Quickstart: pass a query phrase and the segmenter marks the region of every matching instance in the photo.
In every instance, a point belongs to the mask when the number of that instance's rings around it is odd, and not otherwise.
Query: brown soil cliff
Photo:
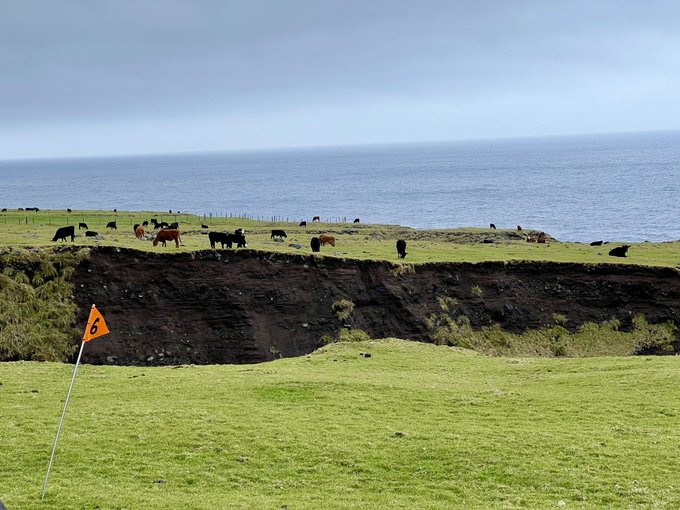
[[[363,330],[376,339],[391,336],[419,341],[430,341],[424,318],[440,310],[436,297],[447,296],[458,299],[458,308],[477,327],[498,323],[506,330],[518,332],[553,322],[553,313],[566,315],[570,330],[585,322],[599,322],[615,317],[626,327],[634,315],[642,312],[650,322],[671,320],[680,325],[680,274],[675,269],[603,264],[596,266],[531,262],[503,263],[444,263],[417,265],[414,272],[395,271],[396,266],[388,262],[345,260],[332,257],[278,254],[248,250],[163,254],[105,247],[92,250],[90,259],[80,266],[73,278],[82,325],[92,302],[103,312],[112,334],[90,343],[83,357],[84,362],[118,364],[251,363],[308,353],[320,346],[322,335],[336,335],[343,324],[336,316],[331,304],[344,297],[356,304],[349,325]]]

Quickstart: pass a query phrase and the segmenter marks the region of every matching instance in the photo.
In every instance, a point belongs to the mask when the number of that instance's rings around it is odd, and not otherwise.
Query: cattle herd
[[[165,247],[167,241],[174,241],[177,248],[182,244],[178,222],[169,223],[152,218],[140,224],[133,224],[133,232],[137,239],[144,240],[149,224],[155,232],[149,237],[154,247],[160,243]],[[244,229],[240,228],[231,233],[209,231],[208,238],[211,249],[216,249],[218,243],[222,249],[231,247],[243,248],[248,247]],[[322,234],[317,237],[312,237],[310,243],[312,252],[320,252],[321,247],[327,245],[336,247],[336,237],[326,234]],[[70,236],[72,243],[75,239],[75,229],[73,225],[58,228],[51,241],[66,241]],[[626,257],[630,245],[624,245],[613,248],[608,252],[608,256],[619,257]],[[402,259],[406,257],[406,241],[400,238],[396,243],[397,257]],[[526,241],[542,244],[546,244],[547,236],[543,231],[536,236],[526,236]],[[90,230],[87,224],[83,222],[78,222],[78,230],[85,229],[85,237],[97,237],[101,238],[98,232]],[[272,229],[270,239],[282,241],[288,237],[285,231],[281,229]],[[107,223],[106,228],[112,230],[117,230],[117,224],[115,220]],[[608,243],[601,240],[590,242],[590,246],[600,246]],[[299,222],[299,227],[307,228],[307,221]],[[492,223],[488,226],[492,230],[496,230],[496,225]],[[38,208],[24,208],[28,211],[38,211]],[[201,229],[209,229],[209,225],[201,224]],[[312,221],[316,222],[320,221],[319,217],[315,216]],[[522,227],[517,224],[517,231],[521,233]],[[359,218],[355,218],[354,223],[360,223]],[[484,243],[493,242],[485,239]],[[301,245],[295,245],[297,249]]]

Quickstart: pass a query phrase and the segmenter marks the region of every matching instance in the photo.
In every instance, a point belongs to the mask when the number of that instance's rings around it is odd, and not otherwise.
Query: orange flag
[[[91,310],[85,330],[83,338],[83,342],[87,342],[91,340],[109,333],[109,330],[102,315],[96,308],[93,303]]]

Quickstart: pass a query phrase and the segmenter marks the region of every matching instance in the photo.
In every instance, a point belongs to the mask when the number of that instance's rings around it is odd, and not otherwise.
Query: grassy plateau
[[[348,258],[397,261],[396,240],[401,238],[407,240],[407,257],[404,261],[410,263],[437,262],[463,262],[530,260],[585,263],[619,263],[677,267],[680,262],[680,241],[660,243],[633,243],[626,258],[609,257],[608,250],[621,244],[614,240],[609,244],[593,247],[588,244],[549,241],[545,244],[528,243],[513,230],[477,228],[465,228],[442,230],[421,230],[393,225],[380,225],[314,222],[308,222],[308,228],[299,227],[297,222],[271,222],[237,218],[201,217],[189,214],[172,214],[156,212],[54,211],[29,212],[12,210],[0,214],[0,246],[25,247],[42,247],[74,243],[51,240],[58,226],[76,225],[76,245],[86,246],[108,245],[133,248],[141,250],[170,252],[203,250],[211,248],[206,234],[211,230],[232,232],[237,228],[245,228],[250,249],[291,253],[312,253],[309,244],[312,237],[324,233],[336,237],[336,247],[322,246],[321,254]],[[132,226],[154,217],[160,221],[179,222],[183,245],[178,249],[173,245],[153,247],[148,234],[146,241],[136,239]],[[77,230],[80,221],[104,236],[102,240],[84,237],[85,230]],[[271,229],[284,229],[289,236],[282,242],[271,239]],[[118,230],[106,230],[106,223],[116,220]],[[538,230],[525,230],[522,234],[536,234]],[[484,239],[494,240],[489,244],[483,244]],[[301,248],[290,247],[297,243]],[[209,229],[200,228],[205,224]]]

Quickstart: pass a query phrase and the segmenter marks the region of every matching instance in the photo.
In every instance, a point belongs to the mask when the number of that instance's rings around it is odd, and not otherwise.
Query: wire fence
[[[51,226],[66,226],[92,223],[98,225],[104,225],[112,221],[125,225],[133,225],[145,221],[149,221],[152,217],[159,222],[208,222],[214,220],[245,220],[275,223],[299,223],[303,222],[312,223],[314,219],[290,216],[276,215],[258,215],[254,214],[225,212],[219,213],[210,212],[201,214],[185,213],[160,213],[146,214],[131,212],[112,213],[109,218],[101,214],[91,216],[74,213],[55,214],[31,213],[18,215],[14,212],[2,211],[3,223],[34,224],[45,224]],[[330,223],[348,223],[348,217],[319,217],[319,222]],[[349,221],[357,222],[357,219]]]

